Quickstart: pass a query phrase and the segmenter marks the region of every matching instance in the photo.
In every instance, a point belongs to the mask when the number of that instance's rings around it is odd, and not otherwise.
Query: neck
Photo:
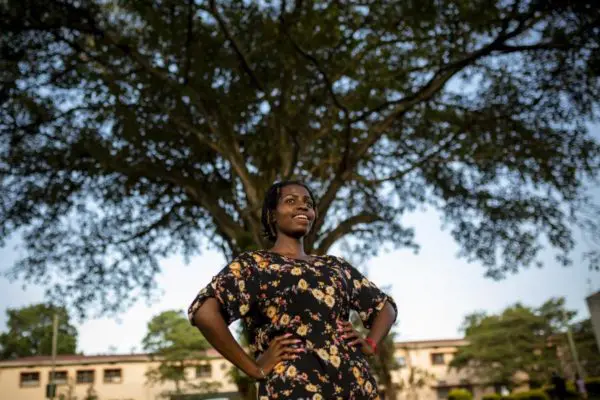
[[[290,257],[299,258],[306,257],[306,254],[304,250],[303,238],[298,239],[283,235],[280,233],[277,237],[276,241],[273,246],[270,250]]]

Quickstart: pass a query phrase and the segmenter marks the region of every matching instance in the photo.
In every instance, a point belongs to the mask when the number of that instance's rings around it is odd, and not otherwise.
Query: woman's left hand
[[[347,344],[351,346],[360,345],[362,350],[363,354],[368,355],[373,355],[374,353],[373,349],[369,343],[361,336],[359,332],[355,330],[351,322],[338,320],[337,323],[338,327],[337,328],[338,332],[342,334],[342,338],[346,340],[351,340]]]

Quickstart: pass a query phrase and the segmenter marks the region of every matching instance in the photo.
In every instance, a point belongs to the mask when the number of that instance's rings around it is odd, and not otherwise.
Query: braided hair
[[[291,185],[298,185],[304,187],[308,192],[314,205],[315,203],[315,199],[313,194],[309,187],[304,182],[290,180],[274,183],[267,191],[263,203],[261,219],[263,230],[263,236],[272,242],[276,242],[277,233],[273,217],[273,213],[276,209],[280,198],[282,188]]]

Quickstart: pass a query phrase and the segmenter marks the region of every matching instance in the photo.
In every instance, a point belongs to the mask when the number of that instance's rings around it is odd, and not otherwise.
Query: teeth
[[[295,218],[308,220],[308,218],[306,216],[302,215],[298,215],[298,216],[293,217]]]

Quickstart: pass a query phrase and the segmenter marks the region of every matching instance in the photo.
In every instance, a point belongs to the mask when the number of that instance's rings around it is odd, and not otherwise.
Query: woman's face
[[[312,198],[306,188],[300,185],[290,184],[281,188],[279,199],[274,215],[277,232],[295,238],[301,238],[308,234],[313,224],[316,215]]]

